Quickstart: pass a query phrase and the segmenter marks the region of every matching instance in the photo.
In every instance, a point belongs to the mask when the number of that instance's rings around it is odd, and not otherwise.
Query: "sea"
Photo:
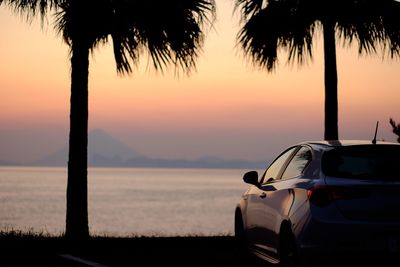
[[[248,187],[242,180],[243,174],[249,170],[237,169],[191,169],[153,168],[96,168],[88,168],[88,195],[89,227],[91,235],[100,235],[126,237],[137,236],[185,236],[234,235],[234,209],[241,196]],[[65,228],[67,172],[65,167],[4,167],[0,168],[0,231],[22,231],[35,232],[53,235],[64,234]]]

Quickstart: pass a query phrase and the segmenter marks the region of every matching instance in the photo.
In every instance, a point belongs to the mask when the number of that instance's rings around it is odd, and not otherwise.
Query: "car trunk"
[[[323,157],[323,171],[326,176],[325,180],[327,188],[329,189],[331,199],[335,204],[341,213],[348,219],[374,221],[386,221],[391,222],[396,221],[400,221],[400,145],[358,145],[357,146],[337,147],[325,153]]]
[[[343,216],[349,219],[358,220],[383,222],[392,221],[400,222],[400,184],[392,182],[377,182],[358,180],[346,180],[338,178],[327,177],[325,181],[328,188],[330,188],[331,199]]]

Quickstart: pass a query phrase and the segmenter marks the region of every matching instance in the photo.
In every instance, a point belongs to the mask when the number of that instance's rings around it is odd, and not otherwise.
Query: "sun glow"
[[[167,70],[163,76],[147,68],[148,64],[145,55],[140,66],[131,75],[123,77],[117,75],[113,58],[111,45],[100,46],[90,58],[89,85],[90,127],[107,129],[116,135],[120,135],[126,142],[157,155],[169,154],[164,147],[157,151],[155,138],[169,136],[168,141],[176,156],[193,156],[207,153],[206,139],[220,144],[213,154],[240,158],[244,155],[255,158],[266,154],[257,144],[279,138],[282,143],[290,140],[322,138],[323,128],[324,73],[321,38],[315,42],[314,60],[302,67],[286,65],[284,53],[279,57],[280,63],[275,72],[269,73],[259,70],[246,61],[235,43],[235,36],[238,29],[238,16],[232,16],[233,3],[217,0],[218,14],[215,28],[210,31],[203,50],[197,62],[197,69],[189,76],[174,76],[174,70]],[[70,70],[68,48],[54,32],[51,23],[41,30],[38,20],[29,25],[2,6],[0,10],[0,59],[0,86],[1,94],[0,131],[31,125],[63,125],[67,130],[69,111]],[[339,130],[343,138],[369,136],[375,122],[380,119],[382,127],[381,138],[395,140],[388,123],[390,116],[399,121],[400,77],[399,60],[382,60],[378,57],[359,57],[356,48],[342,49],[338,47],[339,109]],[[191,144],[182,149],[178,143],[184,139]],[[143,133],[143,139],[129,138],[138,132]],[[175,141],[176,149],[172,148]]]

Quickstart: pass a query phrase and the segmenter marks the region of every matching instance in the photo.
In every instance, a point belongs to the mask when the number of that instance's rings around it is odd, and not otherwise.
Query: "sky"
[[[323,41],[320,35],[315,38],[313,60],[302,66],[287,64],[285,52],[279,53],[279,66],[272,74],[254,67],[243,55],[236,43],[236,35],[240,28],[238,14],[233,14],[233,0],[217,0],[217,20],[209,31],[201,54],[197,61],[197,70],[188,76],[182,75],[176,77],[173,68],[161,74],[150,69],[147,55],[142,55],[141,64],[130,76],[117,75],[111,45],[104,45],[95,50],[90,59],[89,90],[89,129],[100,128],[144,155],[172,159],[194,159],[204,156],[215,156],[231,159],[266,160],[288,146],[306,140],[323,140],[324,115]],[[70,81],[69,52],[68,47],[54,30],[51,16],[42,28],[39,20],[35,20],[30,24],[7,8],[2,6],[0,12],[0,161],[12,161],[27,162],[46,156],[68,144]],[[396,137],[391,131],[390,118],[400,122],[400,59],[384,59],[381,54],[373,56],[359,56],[356,46],[344,46],[338,41],[337,50],[339,105],[339,135],[341,139],[373,139],[376,122],[379,121],[378,139],[395,141]]]

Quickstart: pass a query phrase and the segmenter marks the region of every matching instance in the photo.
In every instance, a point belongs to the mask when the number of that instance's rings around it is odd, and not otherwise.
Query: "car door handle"
[[[265,192],[263,192],[258,196],[261,198],[265,198],[267,196]]]

